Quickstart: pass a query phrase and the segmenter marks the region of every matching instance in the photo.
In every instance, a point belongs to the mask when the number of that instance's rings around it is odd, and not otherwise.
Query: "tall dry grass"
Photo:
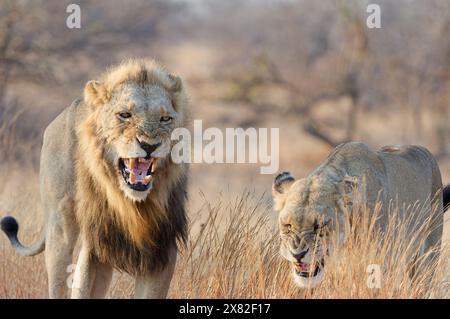
[[[207,202],[203,208],[206,213],[199,212],[199,216],[205,216],[196,233],[189,241],[178,263],[176,274],[173,281],[170,296],[180,298],[431,298],[448,298],[450,287],[447,278],[447,269],[448,251],[444,248],[440,262],[428,260],[429,254],[413,259],[419,253],[420,247],[429,233],[427,226],[433,222],[434,215],[417,222],[408,217],[404,217],[396,207],[391,207],[388,226],[383,232],[377,225],[381,210],[379,205],[372,211],[362,206],[355,206],[352,212],[352,221],[347,224],[348,238],[344,245],[337,245],[335,236],[330,237],[333,253],[326,260],[325,279],[319,287],[312,289],[299,289],[292,284],[290,265],[278,255],[279,240],[273,221],[269,217],[271,211],[264,198],[256,198],[247,193],[230,201]],[[408,209],[409,214],[413,211],[421,212],[421,207],[415,206]],[[408,235],[412,229],[416,229],[412,236]]]
[[[326,259],[326,268],[324,282],[316,289],[299,289],[293,284],[290,265],[278,255],[279,239],[276,223],[276,217],[271,208],[270,198],[248,192],[238,196],[219,195],[215,200],[204,199],[204,206],[190,216],[191,223],[190,236],[178,259],[176,270],[169,293],[169,298],[431,298],[449,298],[449,285],[447,279],[448,272],[444,261],[448,260],[448,253],[444,252],[443,262],[435,265],[435,271],[420,258],[412,265],[410,256],[419,250],[416,246],[425,239],[427,232],[424,226],[428,221],[423,221],[412,238],[404,239],[410,225],[399,217],[398,210],[393,209],[388,229],[382,233],[376,226],[377,211],[359,208],[357,217],[347,224],[348,238],[344,245],[336,245],[334,237],[330,238],[333,248],[333,254]],[[43,257],[23,258],[13,252],[2,235],[0,247],[0,298],[47,298]],[[109,298],[127,298],[133,296],[133,282],[128,275],[116,273],[110,289]],[[37,227],[35,212],[31,215],[22,216],[24,232],[19,235],[28,243],[36,237]],[[367,284],[373,282],[370,272],[378,267],[380,287],[372,287]],[[411,280],[410,271],[412,266],[417,269],[415,278]],[[23,209],[26,205],[17,207]]]
[[[269,222],[270,218],[270,203],[265,196],[258,197],[253,193],[247,192],[240,196],[232,198],[219,198],[214,202],[206,201],[203,207],[191,219],[200,221],[192,225],[191,237],[181,255],[173,282],[170,296],[178,298],[284,298],[295,297],[298,293],[289,279],[289,271],[287,265],[281,261],[278,255],[278,236],[273,222]]]

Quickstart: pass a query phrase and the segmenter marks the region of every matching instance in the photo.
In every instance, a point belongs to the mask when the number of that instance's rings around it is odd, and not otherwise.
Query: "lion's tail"
[[[444,211],[446,211],[450,206],[450,184],[443,189],[443,203]]]
[[[19,226],[15,218],[11,216],[7,216],[2,218],[0,222],[1,230],[5,233],[14,249],[19,253],[24,256],[33,256],[38,254],[42,252],[45,248],[45,235],[43,235],[41,239],[33,245],[26,247],[21,244],[17,236],[18,232]]]

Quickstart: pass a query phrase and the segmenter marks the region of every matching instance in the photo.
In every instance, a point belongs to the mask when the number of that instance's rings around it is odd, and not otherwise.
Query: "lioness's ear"
[[[274,208],[276,211],[280,211],[284,206],[285,201],[287,194],[287,192],[295,180],[293,176],[288,172],[284,172],[278,175],[277,175],[272,186],[272,193],[274,200]]]
[[[355,193],[357,189],[359,184],[358,177],[354,176],[345,175],[342,181],[342,186],[341,184],[342,190],[342,194],[343,200],[345,205],[352,205],[354,201]]]
[[[107,91],[104,85],[100,82],[98,81],[92,80],[87,82],[84,89],[84,98],[85,102],[89,105],[95,106],[104,104],[108,99],[108,96]]]
[[[181,78],[175,75],[169,74],[169,79],[170,79],[172,83],[171,87],[171,91],[175,93],[181,91],[181,90],[183,86]]]

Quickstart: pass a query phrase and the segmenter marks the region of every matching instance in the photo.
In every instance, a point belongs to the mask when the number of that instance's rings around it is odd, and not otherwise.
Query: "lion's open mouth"
[[[124,180],[128,187],[134,190],[139,191],[146,191],[151,187],[152,183],[153,175],[156,169],[158,161],[158,158],[120,158],[119,161],[119,169]]]
[[[322,258],[321,262],[315,263],[312,267],[311,264],[299,262],[300,263],[293,263],[294,271],[295,269],[296,274],[302,277],[309,278],[316,277],[324,266],[324,261]]]

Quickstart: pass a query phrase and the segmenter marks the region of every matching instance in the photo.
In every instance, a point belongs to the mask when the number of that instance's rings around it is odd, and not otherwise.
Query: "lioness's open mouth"
[[[316,277],[324,266],[324,260],[322,259],[320,263],[315,263],[313,272],[312,269],[311,264],[299,262],[300,263],[293,263],[294,271],[295,269],[296,274],[302,277],[309,278]]]
[[[119,168],[122,176],[127,186],[134,190],[139,191],[146,191],[151,187],[152,183],[153,175],[156,169],[159,158],[120,158],[119,161]]]

